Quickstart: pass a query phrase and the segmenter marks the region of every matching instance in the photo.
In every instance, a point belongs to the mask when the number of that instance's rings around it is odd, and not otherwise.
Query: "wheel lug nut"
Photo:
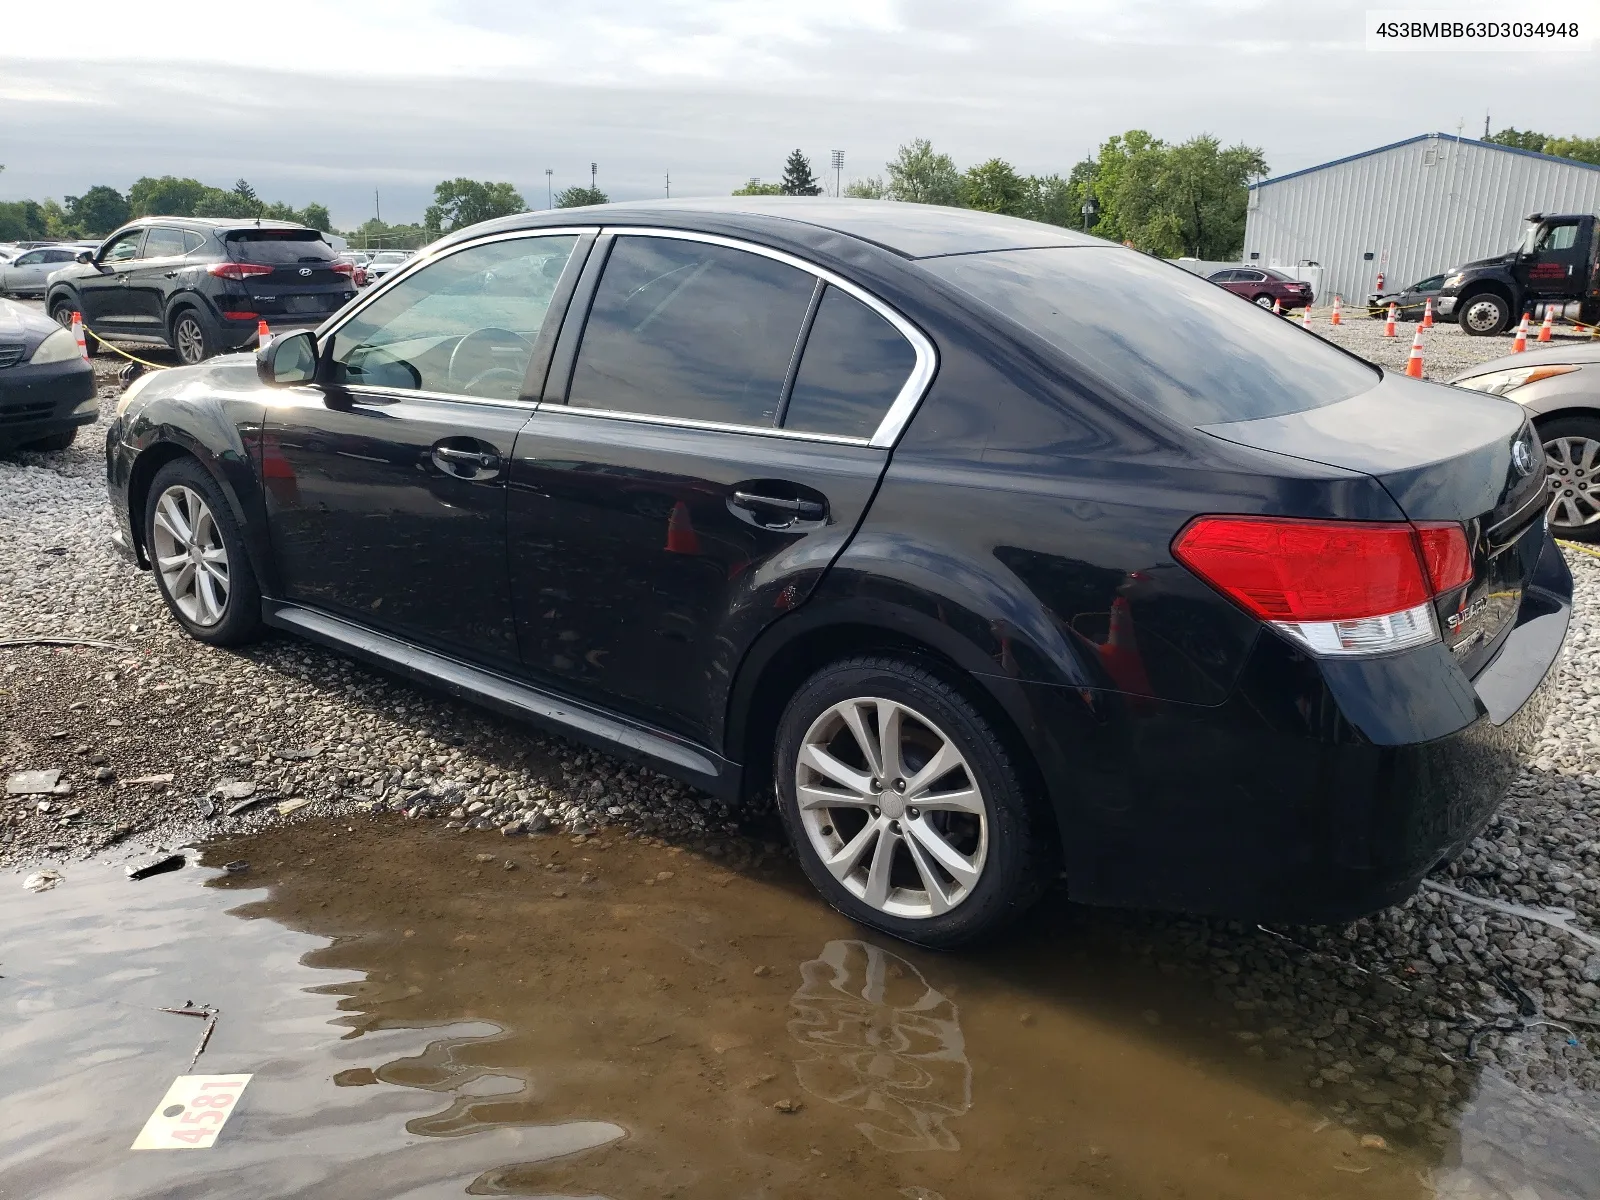
[[[897,834],[901,832],[899,820],[891,820],[889,825],[890,831]]]
[[[907,815],[912,819],[916,819],[920,816],[919,811],[916,807],[909,807],[907,810]]]
[[[881,817],[881,809],[876,806],[872,806],[871,811],[874,818]]]
[[[894,784],[894,787],[897,792],[904,792],[906,788],[906,781],[903,779],[897,779]]]

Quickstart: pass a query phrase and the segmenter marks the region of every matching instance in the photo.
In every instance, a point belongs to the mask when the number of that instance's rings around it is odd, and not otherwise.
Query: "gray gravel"
[[[101,430],[115,399],[114,366],[102,359],[102,420],[65,453],[0,456],[0,638],[60,634],[101,639],[127,649],[0,647],[0,771],[61,770],[61,793],[4,798],[0,819],[0,885],[21,897],[23,873],[121,845],[132,858],[215,831],[242,831],[279,821],[386,811],[513,836],[554,826],[576,834],[603,827],[711,846],[737,828],[727,808],[675,782],[393,680],[306,644],[278,638],[237,653],[192,643],[165,616],[151,578],[123,564],[108,543]],[[1437,1143],[1444,1164],[1430,1181],[1440,1197],[1600,1196],[1600,954],[1569,933],[1428,890],[1403,905],[1344,928],[1267,931],[1220,921],[1098,912],[1087,920],[1125,941],[1129,954],[1207,980],[1238,1014],[1226,1033],[1241,1070],[1253,1059],[1295,1071],[1307,1101],[1332,1119],[1383,1138]],[[1464,892],[1522,906],[1571,910],[1574,928],[1600,934],[1600,560],[1571,552],[1579,597],[1555,715],[1492,827],[1439,879]],[[1508,340],[1469,339],[1445,325],[1427,335],[1429,376],[1439,377],[1506,351]],[[1358,319],[1321,334],[1395,367],[1403,364],[1410,337],[1383,342],[1380,323]]]

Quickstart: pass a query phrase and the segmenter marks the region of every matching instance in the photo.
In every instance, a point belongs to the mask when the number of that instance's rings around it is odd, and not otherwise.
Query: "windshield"
[[[406,261],[407,255],[397,252],[380,252],[374,256],[373,265],[393,265]]]
[[[226,241],[230,254],[235,261],[265,264],[311,263],[333,261],[336,257],[332,246],[322,240],[321,234],[314,230],[292,230],[263,229],[232,232],[226,235]]]
[[[921,260],[921,265],[1049,342],[1109,387],[1183,423],[1195,426],[1270,417],[1329,405],[1373,388],[1380,379],[1378,370],[1263,309],[1159,259],[1114,248],[1086,247],[1000,251]]]

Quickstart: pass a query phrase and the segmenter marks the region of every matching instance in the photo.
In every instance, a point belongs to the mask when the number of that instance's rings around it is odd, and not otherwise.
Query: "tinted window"
[[[420,269],[361,310],[335,333],[332,357],[332,381],[503,399],[519,397],[535,340],[541,330],[558,281],[577,239],[570,235],[498,240],[459,251]]]
[[[570,405],[742,425],[773,426],[793,352],[816,282],[811,274],[760,255],[700,242],[651,237],[621,237],[613,247],[592,305],[572,380]]]
[[[1208,277],[1212,283],[1223,283],[1236,281],[1239,277],[1241,272],[1233,270],[1223,270],[1214,273]]]
[[[870,438],[910,375],[916,361],[914,348],[887,320],[851,295],[831,286],[825,292],[807,341],[783,423],[787,429]]]
[[[73,261],[75,257],[74,252],[65,250],[53,250],[44,253],[42,261],[46,263],[64,263]]]
[[[179,230],[157,227],[148,231],[143,258],[155,258],[181,256],[186,252],[183,234]]]
[[[45,252],[36,250],[23,253],[13,260],[13,265],[20,266],[27,266],[36,265],[44,261]]]
[[[273,265],[332,261],[336,257],[332,246],[321,239],[320,233],[310,230],[263,230],[230,232],[226,237],[226,244],[231,257],[236,261]]]
[[[1197,425],[1262,418],[1328,405],[1372,388],[1379,381],[1376,369],[1338,351],[1315,336],[1157,259],[1116,249],[1072,248],[997,252],[928,261],[925,267],[1034,332],[1113,388],[1181,422]]]
[[[204,245],[205,239],[201,234],[191,231],[184,231],[183,233],[185,252],[191,252]]]
[[[146,232],[141,228],[129,232],[119,237],[108,245],[101,259],[102,262],[120,262],[130,260],[137,257],[140,243]]]
[[[1263,278],[1281,282],[1293,281],[1293,277],[1282,271],[1273,269],[1267,269],[1262,276]]]
[[[1427,291],[1440,290],[1442,287],[1444,276],[1438,275],[1421,281],[1413,286],[1412,290],[1417,291]]]

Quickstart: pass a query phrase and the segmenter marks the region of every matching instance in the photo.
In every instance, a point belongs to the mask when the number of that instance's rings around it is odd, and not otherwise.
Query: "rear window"
[[[1324,343],[1320,338],[1192,274],[1142,254],[1109,248],[1061,248],[989,252],[922,261],[926,268],[1044,339],[1109,386],[1180,422],[1194,426],[1271,417],[1329,405],[1373,388],[1380,378],[1377,369]]]
[[[332,261],[336,258],[333,247],[321,239],[321,234],[313,230],[293,230],[261,229],[230,232],[225,238],[230,255],[236,261],[264,264],[277,264]]]

